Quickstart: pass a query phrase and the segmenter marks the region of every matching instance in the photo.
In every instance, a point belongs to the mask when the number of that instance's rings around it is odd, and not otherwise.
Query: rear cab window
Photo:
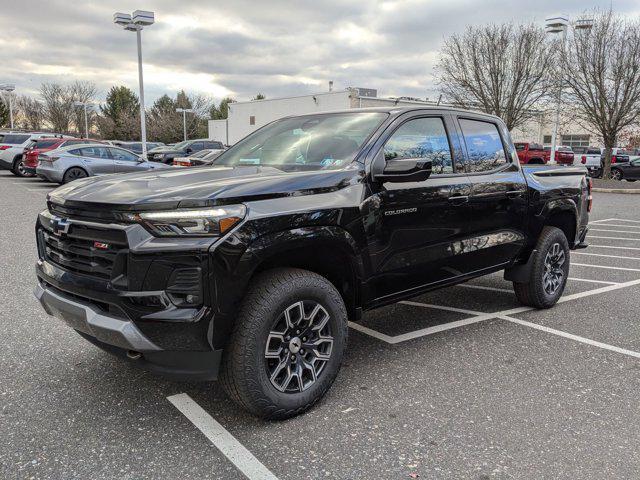
[[[4,144],[17,145],[20,145],[28,141],[31,137],[30,135],[8,134],[7,136],[6,134],[2,140],[3,145]]]
[[[42,140],[39,140],[35,141],[34,148],[39,148],[37,149],[44,148],[50,148],[58,144],[59,140],[58,139],[44,140],[40,139]]]
[[[497,125],[491,122],[480,120],[463,118],[459,118],[459,122],[464,140],[467,150],[467,157],[468,173],[484,172],[494,170],[509,163],[507,153],[499,131]]]

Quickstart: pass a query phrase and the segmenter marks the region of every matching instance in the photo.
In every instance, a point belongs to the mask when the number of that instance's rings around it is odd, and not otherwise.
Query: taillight
[[[191,165],[190,161],[186,161],[179,159],[174,159],[173,161],[173,165],[176,166],[183,166],[188,167]]]
[[[587,159],[586,155],[583,155],[581,158],[581,162],[582,164],[586,164],[587,163]]]
[[[2,146],[0,146],[0,150],[6,150],[10,148],[10,146],[6,145]]]
[[[591,212],[593,201],[592,193],[593,183],[593,179],[590,177],[588,177],[588,195],[587,200],[588,198],[587,211]]]
[[[611,162],[612,164],[616,163],[616,156],[614,155],[613,154],[611,158]]]

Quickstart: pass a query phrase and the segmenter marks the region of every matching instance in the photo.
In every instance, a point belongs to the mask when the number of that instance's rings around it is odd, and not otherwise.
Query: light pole
[[[176,108],[176,112],[181,113],[183,113],[183,127],[184,141],[188,140],[187,139],[186,118],[186,113],[193,113],[194,111],[195,110],[191,109]]]
[[[146,131],[146,121],[144,96],[143,75],[141,41],[141,32],[145,26],[151,26],[155,21],[153,12],[147,11],[135,10],[132,15],[123,13],[115,13],[113,19],[114,23],[120,25],[127,31],[135,31],[137,36],[138,69],[139,79],[140,110],[141,122],[141,130],[142,154],[145,159],[147,158]]]
[[[12,93],[15,89],[15,85],[11,84],[1,84],[0,87],[0,91],[4,91],[8,93],[8,98],[10,118],[10,128],[12,129],[14,128],[14,124],[12,106]]]
[[[84,116],[85,130],[86,134],[85,138],[89,139],[89,131],[88,122],[87,107],[88,103],[86,102],[80,102],[78,101],[73,103],[76,106],[82,106],[84,110]]]
[[[545,19],[545,27],[546,33],[553,34],[561,33],[561,51],[564,52],[569,28],[572,25],[574,30],[589,30],[593,25],[593,20],[584,18],[580,19],[571,24],[568,15],[556,15]],[[564,70],[560,68],[560,76],[556,102],[556,107],[553,131],[552,136],[552,142],[550,159],[549,163],[556,164],[557,138],[559,124],[562,99],[562,92],[564,84]]]

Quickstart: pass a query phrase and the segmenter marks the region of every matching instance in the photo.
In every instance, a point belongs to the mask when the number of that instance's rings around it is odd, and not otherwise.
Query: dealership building
[[[275,120],[287,116],[372,107],[391,107],[448,106],[447,104],[407,97],[391,98],[379,98],[376,90],[365,88],[347,88],[347,89],[297,96],[229,103],[228,119],[222,120],[208,120],[209,138],[231,145],[255,130]],[[529,141],[550,145],[552,136],[552,115],[541,112],[523,126],[511,132],[514,141]],[[559,131],[559,144],[573,147],[580,146],[599,145],[598,138],[571,121],[561,120]]]

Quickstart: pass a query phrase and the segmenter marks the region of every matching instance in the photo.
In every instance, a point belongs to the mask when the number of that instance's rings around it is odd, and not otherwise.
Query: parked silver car
[[[169,166],[155,162],[148,162],[141,157],[125,149],[101,144],[90,144],[86,145],[75,145],[52,150],[38,156],[37,175],[50,182],[67,183],[73,180],[90,176],[151,170],[169,168]]]

